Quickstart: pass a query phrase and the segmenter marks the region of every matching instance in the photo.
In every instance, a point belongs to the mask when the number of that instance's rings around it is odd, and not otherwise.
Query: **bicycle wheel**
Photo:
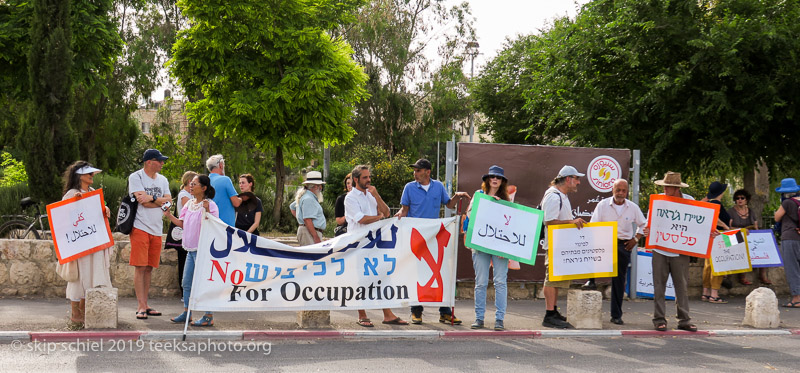
[[[25,221],[19,220],[13,220],[3,224],[0,228],[0,239],[40,239],[39,233],[34,229],[28,231],[29,223]]]

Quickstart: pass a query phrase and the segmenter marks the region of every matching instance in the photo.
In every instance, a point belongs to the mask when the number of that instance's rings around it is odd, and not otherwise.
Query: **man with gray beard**
[[[326,221],[321,204],[323,200],[322,190],[325,183],[322,179],[322,174],[316,170],[308,172],[302,188],[297,191],[293,205],[293,208],[296,213],[296,219],[299,225],[297,232],[297,238],[300,245],[303,246],[322,242],[322,234],[326,227]]]

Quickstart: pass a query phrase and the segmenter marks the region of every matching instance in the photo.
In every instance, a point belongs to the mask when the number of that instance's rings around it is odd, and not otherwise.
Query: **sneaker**
[[[597,286],[595,282],[590,280],[581,286],[582,291],[583,290],[597,290]]]
[[[566,317],[559,313],[557,306],[554,310],[555,314],[555,318],[556,317],[562,321],[566,321],[567,319]]]
[[[505,330],[503,320],[496,320],[495,323],[494,330],[497,331],[503,331]]]
[[[439,322],[448,324],[452,322],[452,324],[457,325],[461,325],[462,321],[455,316],[453,315],[444,314],[440,314],[440,317]]]
[[[484,328],[484,321],[479,319],[478,319],[472,324],[471,325],[471,329],[480,329]]]
[[[422,315],[416,315],[412,313],[411,316],[411,320],[412,324],[422,324]]]
[[[556,316],[545,316],[545,317],[542,323],[542,326],[550,328],[563,329],[570,329],[575,328],[571,324],[561,319]]]

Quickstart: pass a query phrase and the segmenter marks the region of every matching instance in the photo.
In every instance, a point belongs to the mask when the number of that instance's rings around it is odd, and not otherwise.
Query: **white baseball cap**
[[[565,165],[565,166],[561,168],[557,177],[561,178],[562,177],[575,176],[582,177],[586,175],[582,173],[579,173],[575,167],[567,165]]]
[[[76,174],[82,175],[87,174],[92,174],[102,172],[102,170],[95,168],[91,166],[88,165],[81,168],[76,171]]]

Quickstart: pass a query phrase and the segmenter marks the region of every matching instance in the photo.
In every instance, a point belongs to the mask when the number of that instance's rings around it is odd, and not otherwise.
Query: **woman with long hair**
[[[734,205],[727,211],[730,217],[730,221],[729,225],[732,229],[737,228],[742,228],[758,230],[758,220],[754,212],[750,209],[748,205],[752,195],[746,189],[740,189],[735,191],[733,195]],[[763,267],[758,269],[759,275],[759,279],[762,285],[772,285],[772,283],[768,278],[767,268]],[[740,283],[744,285],[751,285],[752,283],[747,278],[746,273],[740,273],[738,277]]]
[[[71,321],[78,324],[83,324],[85,319],[85,302],[86,290],[99,286],[112,287],[110,276],[110,247],[76,259],[75,260],[79,279],[67,283],[66,296],[71,302]],[[64,183],[62,200],[69,199],[94,190],[92,187],[94,175],[102,171],[95,168],[88,162],[79,160],[68,167],[63,176]],[[110,216],[110,211],[107,206],[103,208],[107,220]]]
[[[494,329],[498,331],[504,330],[504,319],[507,303],[507,283],[508,259],[472,249],[472,257],[475,274],[475,282],[474,297],[476,320],[471,326],[472,329],[480,329],[484,327],[484,317],[486,302],[486,294],[490,264],[493,268],[493,283],[495,290],[495,302],[496,312]],[[502,167],[493,164],[487,174],[482,177],[483,181],[480,189],[474,193],[483,193],[496,199],[509,201],[508,182]],[[474,202],[477,198],[473,198],[467,210],[467,216],[469,216]]]
[[[215,189],[211,186],[209,177],[205,175],[197,175],[190,184],[190,193],[194,197],[183,206],[178,219],[167,211],[163,213],[173,223],[183,229],[183,247],[188,251],[183,276],[183,296],[184,312],[171,320],[175,323],[182,323],[186,321],[189,301],[191,293],[192,283],[195,267],[201,224],[207,213],[219,218],[219,209],[212,199],[215,195]],[[212,313],[207,312],[203,317],[191,325],[195,326],[210,326],[214,325]]]

